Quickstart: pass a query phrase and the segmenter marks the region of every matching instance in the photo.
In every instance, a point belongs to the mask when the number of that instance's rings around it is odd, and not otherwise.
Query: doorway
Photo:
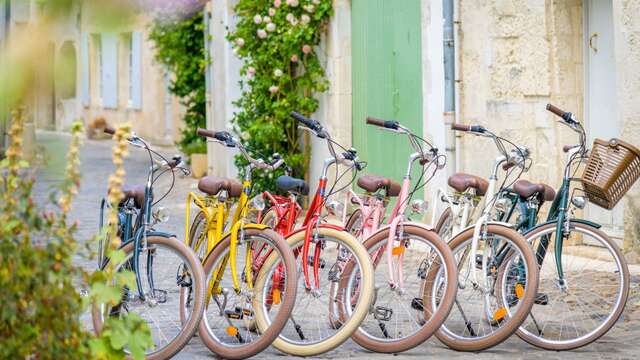
[[[585,79],[585,120],[588,140],[591,144],[595,138],[609,139],[615,137],[620,138],[622,126],[617,109],[616,78],[614,42],[613,5],[611,0],[585,0],[584,3]],[[624,233],[624,225],[623,221],[624,207],[621,203],[610,211],[592,204],[588,205],[586,212],[587,218],[603,225],[603,230],[621,246]]]
[[[400,181],[405,173],[409,154],[413,152],[406,137],[383,131],[378,128],[365,124],[366,117],[370,116],[390,120],[397,120],[417,133],[422,134],[423,111],[422,94],[421,19],[421,0],[404,0],[400,2],[384,0],[351,0],[352,26],[352,142],[360,158],[368,162],[365,172],[384,176]],[[415,181],[419,174],[416,170],[413,176]]]

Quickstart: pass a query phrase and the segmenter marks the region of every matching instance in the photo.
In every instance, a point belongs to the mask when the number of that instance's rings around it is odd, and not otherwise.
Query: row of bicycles
[[[399,353],[418,346],[434,335],[450,348],[461,351],[479,351],[496,346],[514,334],[531,344],[548,350],[572,350],[601,338],[618,320],[626,304],[629,288],[629,270],[621,251],[597,224],[579,217],[588,202],[611,209],[640,176],[640,151],[620,140],[597,141],[588,150],[584,128],[573,115],[548,104],[547,109],[560,117],[560,121],[578,134],[579,143],[563,148],[568,157],[559,189],[519,178],[531,167],[530,150],[483,127],[454,124],[452,130],[488,139],[498,150],[488,179],[460,172],[448,178],[449,189],[438,189],[433,200],[431,225],[422,221],[428,204],[416,195],[446,164],[446,158],[431,143],[398,122],[368,117],[367,123],[406,138],[414,152],[409,157],[402,183],[371,174],[357,176],[366,166],[354,149],[348,149],[333,140],[329,132],[318,122],[292,112],[300,127],[326,142],[330,156],[324,160],[317,188],[306,209],[301,208],[301,198],[310,194],[306,181],[286,175],[277,178],[278,194],[253,192],[252,176],[255,171],[273,172],[287,165],[277,153],[268,157],[248,150],[239,139],[225,131],[198,130],[198,135],[238,151],[247,160],[242,181],[211,176],[204,177],[186,198],[186,228],[183,242],[177,236],[156,229],[165,219],[155,197],[154,184],[164,174],[172,174],[186,170],[178,157],[168,160],[135,135],[128,142],[148,151],[150,167],[146,185],[124,187],[125,199],[118,206],[118,229],[126,256],[117,267],[135,273],[137,288],[123,288],[120,304],[105,304],[93,307],[93,327],[99,332],[106,317],[135,313],[147,320],[156,345],[147,352],[148,359],[167,359],[177,353],[196,335],[216,356],[233,359],[252,357],[270,346],[295,356],[315,356],[336,348],[350,338],[364,348],[374,352]],[[101,247],[98,267],[104,267],[110,260]],[[361,192],[350,188],[354,181]],[[103,200],[103,212],[110,206]]]

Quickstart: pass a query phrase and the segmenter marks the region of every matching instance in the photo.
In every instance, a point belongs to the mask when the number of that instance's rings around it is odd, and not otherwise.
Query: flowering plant
[[[293,176],[303,177],[306,171],[308,159],[303,153],[296,122],[288,115],[293,110],[309,116],[318,109],[318,100],[312,96],[328,89],[328,82],[316,52],[316,48],[332,14],[332,0],[240,0],[235,8],[239,21],[235,30],[227,35],[237,56],[243,60],[241,85],[242,96],[235,104],[241,109],[233,118],[234,125],[250,148],[265,155],[277,152],[283,156],[287,164],[293,171]],[[257,190],[272,189],[276,173],[256,174],[254,181]],[[246,165],[243,158],[236,158],[238,166]]]

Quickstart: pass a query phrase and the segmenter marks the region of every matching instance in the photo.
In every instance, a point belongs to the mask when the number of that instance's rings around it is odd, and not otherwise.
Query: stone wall
[[[582,56],[582,9],[580,0],[561,1],[557,2],[540,0],[493,0],[485,1],[461,0],[459,8],[460,14],[460,101],[459,118],[462,123],[478,123],[505,137],[529,148],[535,161],[527,177],[548,183],[554,187],[560,184],[564,159],[560,150],[561,146],[576,141],[573,133],[556,122],[554,116],[545,110],[545,105],[550,102],[572,111],[581,119],[583,111]],[[461,159],[460,170],[483,176],[488,176],[491,164],[497,153],[490,140],[466,135],[461,140]]]
[[[142,109],[134,109],[130,107],[128,102],[129,94],[128,50],[127,41],[123,36],[119,36],[118,47],[118,106],[114,109],[104,108],[98,98],[99,91],[97,87],[97,82],[92,80],[97,75],[94,45],[91,36],[89,50],[90,96],[91,100],[89,106],[81,106],[79,113],[87,124],[99,117],[103,117],[111,124],[130,122],[133,126],[133,130],[142,137],[160,145],[173,145],[180,137],[180,129],[183,125],[182,118],[184,111],[177,98],[171,95],[166,88],[168,84],[164,69],[154,59],[153,43],[148,40],[149,25],[153,18],[144,14],[138,14],[131,21],[112,31],[122,34],[134,31],[142,32],[141,66],[142,92]],[[81,31],[89,34],[101,32],[100,28],[96,28],[90,8],[85,7],[82,19]],[[80,52],[78,50],[78,66],[81,66]],[[79,75],[78,93],[80,97],[80,77]]]
[[[613,1],[613,7],[615,34],[615,51],[617,74],[617,82],[618,114],[622,119],[624,139],[640,148],[640,103],[638,99],[640,92],[640,41],[640,1],[636,0]],[[624,215],[625,233],[624,245],[625,251],[629,252],[627,258],[638,263],[640,250],[640,186],[637,182],[625,199],[626,203]]]

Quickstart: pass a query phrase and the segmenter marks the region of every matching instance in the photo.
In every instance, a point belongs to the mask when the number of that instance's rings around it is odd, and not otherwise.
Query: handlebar
[[[297,121],[301,123],[306,127],[310,129],[315,132],[318,137],[326,139],[327,135],[322,126],[318,121],[308,118],[297,112],[293,111],[289,114]]]
[[[546,105],[546,109],[557,116],[563,119],[566,123],[572,127],[573,127],[578,124],[578,122],[575,118],[573,114],[571,112],[567,112],[549,103]]]
[[[398,121],[386,120],[384,120],[372,117],[367,117],[366,122],[367,124],[381,127],[393,130],[397,130],[401,127]]]
[[[262,159],[254,159],[248,152],[244,146],[227,131],[216,131],[198,128],[196,132],[199,136],[211,138],[229,147],[237,147],[250,164],[257,168],[273,171],[284,164],[284,160],[277,152],[272,155],[274,161],[270,164]]]
[[[455,131],[462,131],[475,133],[480,134],[485,134],[487,131],[483,126],[479,125],[467,125],[456,123],[452,124],[451,125],[451,129]]]
[[[112,127],[107,125],[107,126],[104,127],[103,132],[110,135],[115,135],[116,130]]]

